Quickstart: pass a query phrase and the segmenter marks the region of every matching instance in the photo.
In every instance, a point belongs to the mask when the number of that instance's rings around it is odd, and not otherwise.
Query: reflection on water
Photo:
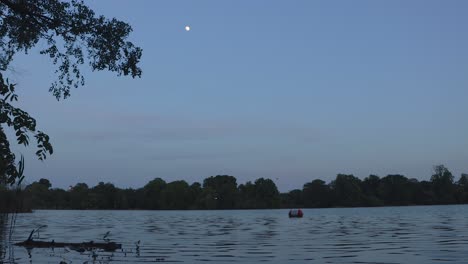
[[[26,239],[31,230],[45,224],[39,235],[41,239],[68,242],[101,241],[109,230],[108,240],[122,243],[123,249],[115,252],[78,252],[67,248],[55,249],[34,249],[29,252],[25,248],[14,247],[14,259],[9,256],[13,251],[6,249],[6,221],[0,223],[0,263],[26,263],[57,263],[61,261],[77,263],[114,263],[170,262],[255,263],[261,262],[280,263],[303,263],[311,260],[315,263],[439,263],[443,262],[468,263],[468,206],[433,206],[429,207],[402,207],[335,209],[314,209],[304,210],[305,215],[303,219],[289,218],[286,210],[208,211],[37,211],[32,214],[18,214],[17,224],[13,236],[13,241],[17,242]]]
[[[7,223],[8,219],[7,215],[3,214],[0,214],[0,262],[5,259],[7,255],[6,253],[7,247],[6,248],[7,238]]]

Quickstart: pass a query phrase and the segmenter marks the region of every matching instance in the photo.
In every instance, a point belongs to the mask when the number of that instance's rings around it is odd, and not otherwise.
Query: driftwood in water
[[[80,252],[89,251],[96,249],[102,249],[106,251],[114,251],[121,248],[121,244],[113,242],[100,243],[96,243],[92,241],[88,242],[76,243],[71,243],[55,242],[53,239],[51,242],[43,241],[36,241],[32,238],[34,233],[38,233],[39,229],[46,226],[41,226],[38,228],[32,230],[27,240],[15,244],[16,246],[20,246],[28,248],[62,248],[67,247]],[[110,234],[107,232],[104,237],[104,239]]]
[[[76,243],[61,243],[53,241],[49,242],[45,241],[36,241],[32,239],[29,239],[22,242],[17,243],[14,245],[29,248],[59,248],[68,247],[81,252],[88,251],[95,249],[102,249],[106,251],[114,251],[117,249],[121,249],[121,244],[113,242],[103,243],[96,243],[92,241],[88,242]]]

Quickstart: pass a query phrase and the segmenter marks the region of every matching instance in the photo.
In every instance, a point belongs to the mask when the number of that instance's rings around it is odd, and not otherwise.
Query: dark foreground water
[[[16,242],[26,239],[32,229],[45,224],[39,234],[41,239],[70,242],[101,241],[105,233],[110,231],[109,239],[123,244],[123,250],[114,252],[79,252],[69,249],[35,249],[28,251],[23,248],[12,246],[8,240],[7,226],[0,227],[0,263],[58,263],[62,261],[69,263],[136,263],[149,262],[222,263],[360,263],[468,263],[468,206],[431,206],[427,207],[402,207],[335,209],[307,209],[303,219],[288,219],[287,210],[184,211],[36,211],[31,214],[19,214],[12,238]],[[135,245],[140,241],[139,248]]]

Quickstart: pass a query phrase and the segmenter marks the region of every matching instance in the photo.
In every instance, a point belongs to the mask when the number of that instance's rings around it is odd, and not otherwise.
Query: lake
[[[288,210],[237,210],[215,211],[64,211],[38,210],[31,214],[18,214],[12,237],[13,242],[25,241],[32,229],[45,225],[39,232],[40,239],[62,242],[102,241],[106,232],[110,232],[108,238],[123,245],[123,249],[115,252],[79,252],[69,249],[35,249],[28,251],[23,248],[12,246],[7,242],[8,227],[0,227],[0,263],[58,263],[62,261],[69,263],[127,263],[157,262],[214,263],[426,263],[468,263],[468,205],[434,206],[359,208],[305,209],[303,219],[288,219]]]

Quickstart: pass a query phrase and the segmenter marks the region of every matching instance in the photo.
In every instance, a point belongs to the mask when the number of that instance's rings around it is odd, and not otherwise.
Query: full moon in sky
[[[185,30],[188,31],[190,31],[190,26],[186,25],[188,26],[185,26]]]

